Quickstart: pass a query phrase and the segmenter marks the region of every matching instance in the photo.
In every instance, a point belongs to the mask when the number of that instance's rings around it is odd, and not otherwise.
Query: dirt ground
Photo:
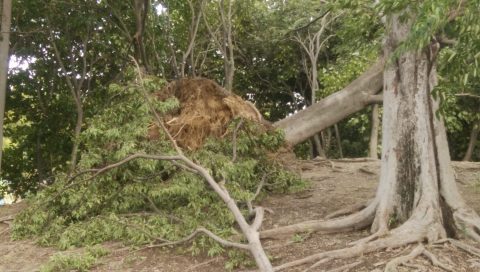
[[[263,200],[261,205],[273,210],[274,214],[267,214],[263,227],[265,229],[313,219],[320,219],[337,210],[365,202],[374,196],[379,174],[379,161],[363,160],[356,159],[343,161],[339,160],[327,161],[319,160],[299,161],[295,163],[304,178],[311,181],[311,187],[303,192],[289,195],[271,196]],[[209,258],[205,256],[193,256],[176,253],[176,250],[154,249],[134,251],[115,242],[103,245],[110,249],[110,254],[102,258],[97,266],[91,271],[133,271],[186,272],[190,271],[209,272],[224,271],[225,257]],[[264,246],[276,265],[323,251],[346,247],[348,243],[369,235],[367,230],[349,233],[328,235],[316,233],[286,237],[280,239],[264,241]],[[58,249],[39,247],[32,241],[11,241],[8,221],[0,224],[0,271],[10,272],[17,271],[38,271],[40,266],[48,260]],[[414,246],[410,247],[371,253],[358,258],[333,262],[309,271],[329,271],[353,263],[359,264],[349,270],[342,269],[337,271],[383,271],[385,262],[397,256],[408,254]],[[480,213],[480,163],[453,162],[458,184],[466,200],[476,211]],[[480,271],[480,259],[449,245],[428,249],[439,256],[441,260],[450,262],[455,265],[455,271]],[[443,271],[430,265],[427,259],[420,257],[413,260],[417,268],[401,267],[398,271]],[[0,220],[13,216],[21,210],[25,204],[20,203],[14,205],[0,207]],[[302,271],[309,267],[303,266],[288,271]]]

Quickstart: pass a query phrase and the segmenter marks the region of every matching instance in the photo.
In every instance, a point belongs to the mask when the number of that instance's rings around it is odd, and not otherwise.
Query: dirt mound
[[[193,150],[201,146],[207,137],[222,137],[225,133],[228,125],[232,119],[239,117],[263,123],[265,122],[259,112],[252,103],[245,101],[240,97],[230,93],[213,81],[205,78],[188,78],[171,82],[156,94],[158,99],[164,100],[170,97],[174,96],[180,101],[180,109],[166,118],[167,127],[176,140],[181,147]],[[150,138],[158,138],[158,129],[155,125],[149,128],[149,134]]]

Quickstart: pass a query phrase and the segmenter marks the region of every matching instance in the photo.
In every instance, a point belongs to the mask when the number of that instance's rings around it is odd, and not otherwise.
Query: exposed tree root
[[[8,225],[10,227],[12,225],[12,221],[14,220],[15,215],[9,215],[11,216],[7,216],[0,218],[0,223],[2,223]]]
[[[5,233],[9,232],[10,231],[10,227],[7,227],[5,230],[1,231],[0,232],[0,236],[4,234]]]
[[[327,272],[345,272],[349,271],[355,267],[363,263],[363,261],[359,261],[349,264],[333,269]]]
[[[365,167],[360,167],[358,170],[361,172],[371,175],[377,175],[377,173],[368,169]]]
[[[357,213],[346,216],[341,218],[328,220],[313,220],[291,225],[263,231],[260,234],[261,238],[275,238],[284,235],[303,232],[310,232],[333,233],[344,232],[363,229],[371,225],[373,221],[376,209],[376,202],[372,202],[364,209]]]
[[[436,242],[436,244],[439,244],[448,242],[454,246],[474,256],[479,257],[480,257],[480,249],[478,249],[462,242],[461,241],[449,238],[445,239],[443,239]]]
[[[458,229],[461,229],[466,235],[468,237],[480,243],[480,218],[477,213],[469,208],[463,208],[454,212],[454,219]]]
[[[273,271],[280,271],[289,268],[310,263],[315,263],[312,267],[337,259],[345,259],[363,255],[363,254],[388,248],[392,249],[397,248],[414,243],[420,243],[425,241],[434,242],[434,239],[439,240],[439,235],[436,224],[428,222],[411,219],[399,227],[392,230],[386,234],[382,232],[378,234],[374,234],[365,241],[360,243],[357,243],[351,247],[324,252],[319,253],[275,267]],[[411,255],[415,257],[425,252],[424,248],[420,248]],[[431,262],[442,265],[436,258]],[[399,257],[399,264],[405,258]],[[428,257],[432,260],[431,256],[427,252]],[[420,253],[416,253],[422,249]]]
[[[420,244],[415,248],[407,255],[401,256],[394,259],[387,263],[386,267],[385,268],[385,272],[396,272],[399,265],[408,265],[408,262],[421,255],[423,255],[429,259],[432,263],[433,265],[441,268],[447,271],[454,271],[453,268],[449,267],[448,265],[444,264],[438,260],[438,259],[434,254],[424,248],[423,244]]]
[[[324,218],[326,219],[331,219],[336,218],[342,216],[344,216],[358,212],[367,207],[373,201],[368,201],[367,203],[357,204],[350,207],[344,208],[346,209],[341,209],[329,214]]]
[[[200,267],[205,266],[212,263],[213,262],[217,261],[220,259],[217,257],[212,259],[198,264],[190,267],[186,270],[186,272],[195,271]]]

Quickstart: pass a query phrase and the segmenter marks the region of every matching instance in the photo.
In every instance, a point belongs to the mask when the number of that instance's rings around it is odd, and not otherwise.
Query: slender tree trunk
[[[0,174],[2,169],[1,164],[3,152],[3,130],[4,122],[5,104],[7,84],[8,65],[9,59],[9,45],[11,18],[12,0],[3,0],[1,19],[1,31],[0,52]]]
[[[372,106],[371,126],[371,130],[369,146],[369,157],[373,158],[378,159],[378,155],[377,151],[378,145],[378,133],[380,120],[379,119],[379,105],[376,104]]]
[[[41,136],[39,132],[38,131],[36,136],[35,153],[35,160],[36,168],[38,175],[38,182],[41,183],[46,179],[45,166],[45,164],[43,158],[41,143]]]
[[[383,83],[383,60],[380,60],[350,84],[342,90],[335,93],[325,98],[311,106],[295,114],[275,123],[274,126],[285,131],[285,140],[293,145],[300,143],[319,132],[337,123],[348,116],[365,108],[367,105],[381,101],[376,94],[382,89]]]
[[[343,151],[341,143],[341,138],[340,133],[338,127],[338,126],[336,123],[334,126],[335,131],[335,135],[337,142],[338,149],[340,158],[343,158]]]
[[[478,138],[478,136],[480,129],[480,121],[476,121],[473,126],[470,136],[469,143],[466,153],[463,159],[463,161],[471,161],[472,155],[475,148],[476,143]]]
[[[150,4],[150,0],[134,0],[134,10],[136,25],[136,31],[133,37],[134,41],[135,55],[136,60],[145,72],[149,72],[150,71],[144,43],[144,36],[149,9]]]
[[[235,69],[233,58],[232,58],[228,60],[224,60],[225,81],[224,84],[225,89],[231,92],[233,88],[234,75]]]
[[[77,116],[73,140],[73,145],[71,153],[70,166],[69,175],[72,174],[76,167],[77,163],[78,156],[78,152],[80,141],[80,136],[83,123],[83,114],[84,116],[83,108],[82,104],[77,102]]]
[[[313,139],[312,154],[312,158],[314,158],[316,154],[317,155],[324,158],[326,157],[325,151],[323,147],[320,139],[319,134],[315,134],[312,138]]]

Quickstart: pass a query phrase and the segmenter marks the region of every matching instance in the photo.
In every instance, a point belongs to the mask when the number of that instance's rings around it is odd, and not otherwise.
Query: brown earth
[[[266,229],[312,219],[320,219],[337,210],[364,202],[373,197],[378,180],[379,162],[373,160],[355,160],[315,160],[295,162],[304,178],[311,181],[311,187],[303,192],[289,195],[268,196],[261,204],[273,210],[275,214],[267,214],[263,228]],[[116,242],[103,245],[110,249],[111,254],[102,258],[99,263],[92,271],[147,271],[182,272],[192,271],[207,272],[225,271],[224,266],[226,260],[223,256],[214,258],[203,256],[192,256],[178,253],[176,249],[151,249],[136,251],[123,247]],[[322,251],[346,247],[348,243],[369,235],[366,230],[357,232],[328,235],[314,233],[285,237],[281,239],[264,241],[264,246],[276,265]],[[36,246],[33,241],[11,241],[8,224],[0,223],[0,271],[37,271],[42,264],[48,261],[49,257],[59,250]],[[356,262],[361,263],[348,271],[366,272],[371,271],[383,271],[385,262],[397,256],[408,254],[414,247],[410,247],[367,254],[359,258],[332,262],[311,271],[327,271]],[[454,162],[459,186],[468,203],[480,213],[480,163]],[[429,249],[444,261],[449,260],[454,266],[456,271],[480,271],[480,259],[451,246],[447,245]],[[398,271],[443,271],[430,265],[426,259],[420,257],[413,260],[417,268],[401,267]],[[20,203],[15,205],[0,207],[0,221],[19,212],[26,204]],[[289,271],[304,271],[306,266]]]

